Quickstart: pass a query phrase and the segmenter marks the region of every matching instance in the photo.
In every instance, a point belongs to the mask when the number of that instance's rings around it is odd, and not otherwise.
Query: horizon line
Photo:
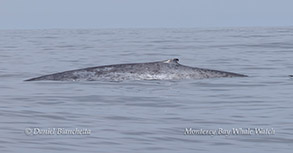
[[[78,27],[56,28],[58,27],[54,28],[0,28],[1,32],[3,30],[95,30],[120,29],[222,29],[227,28],[225,29],[234,28],[290,28],[292,27],[293,29],[293,25],[288,25],[278,26],[271,25],[267,26],[204,26],[186,27]]]

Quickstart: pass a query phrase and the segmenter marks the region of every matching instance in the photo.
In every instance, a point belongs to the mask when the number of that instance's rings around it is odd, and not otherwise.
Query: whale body
[[[51,74],[29,79],[24,81],[39,81],[43,80],[62,81],[88,81],[107,80],[111,81],[134,80],[168,80],[191,79],[218,78],[223,77],[247,77],[246,75],[228,72],[201,68],[185,66],[178,63],[178,58],[171,59],[157,62],[140,63],[120,64],[92,67],[81,69],[66,71],[58,73]]]

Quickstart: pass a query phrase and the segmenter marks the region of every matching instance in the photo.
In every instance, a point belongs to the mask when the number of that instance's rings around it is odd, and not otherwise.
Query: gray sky
[[[244,26],[293,26],[293,0],[0,0],[0,29],[32,29],[55,28],[139,28],[148,27],[152,28],[157,27],[219,27]]]

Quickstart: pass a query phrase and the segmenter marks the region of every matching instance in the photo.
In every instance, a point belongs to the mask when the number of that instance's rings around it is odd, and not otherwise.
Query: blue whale
[[[178,63],[179,59],[176,58],[172,59],[156,62],[140,63],[119,64],[100,66],[74,70],[66,71],[58,73],[51,74],[29,79],[24,81],[39,81],[43,80],[62,81],[88,81],[107,80],[111,81],[134,80],[168,80],[191,79],[219,78],[224,77],[247,77],[246,75],[228,72],[201,68],[185,66]]]

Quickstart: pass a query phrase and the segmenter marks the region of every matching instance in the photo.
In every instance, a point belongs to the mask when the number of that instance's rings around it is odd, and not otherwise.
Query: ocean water
[[[263,28],[256,28],[162,29],[109,29],[89,30],[85,29],[75,30],[63,29],[41,30],[0,30],[0,152],[10,153],[17,152],[101,152],[105,153],[120,152],[177,152],[237,152],[241,153],[254,152],[293,152],[293,79],[287,76],[293,73],[293,27],[271,27]],[[111,64],[158,61],[178,57],[181,64],[205,68],[234,72],[248,75],[248,78],[226,78],[195,80],[179,80],[173,81],[151,80],[112,82],[101,81],[85,82],[56,82],[52,81],[24,82],[23,80],[41,75],[74,69]]]

